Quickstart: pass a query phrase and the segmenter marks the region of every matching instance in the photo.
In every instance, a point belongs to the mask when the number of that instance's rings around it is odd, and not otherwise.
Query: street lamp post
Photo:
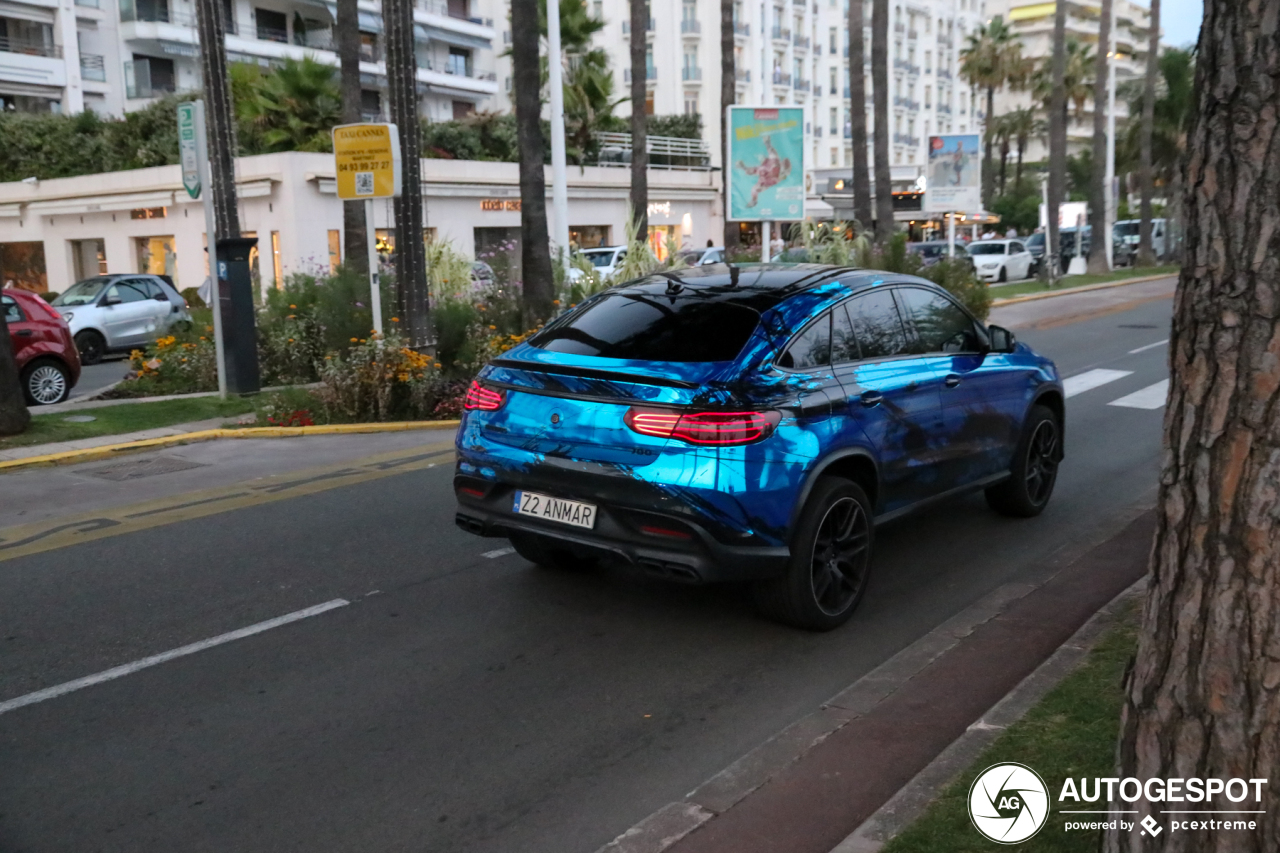
[[[567,271],[569,260],[569,227],[567,205],[567,178],[562,71],[561,33],[559,7],[559,0],[547,0],[549,86],[550,90],[550,122],[552,165],[552,202],[554,215],[553,236],[560,253],[559,264]],[[645,38],[642,32],[639,37]]]
[[[1111,38],[1109,46],[1109,62],[1107,136],[1105,179],[1104,187],[1106,215],[1106,233],[1097,237],[1103,240],[1109,269],[1115,269],[1114,249],[1112,236],[1117,215],[1117,195],[1115,183],[1116,152],[1116,70],[1118,37],[1116,31],[1117,17],[1114,3],[1112,7]]]

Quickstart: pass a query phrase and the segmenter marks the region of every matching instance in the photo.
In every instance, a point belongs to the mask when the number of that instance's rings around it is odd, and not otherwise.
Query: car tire
[[[62,402],[69,396],[72,385],[70,374],[66,367],[56,360],[45,358],[34,360],[25,367],[21,375],[21,382],[24,395],[28,405],[50,405]]]
[[[518,534],[510,537],[510,542],[520,556],[538,566],[549,569],[567,571],[582,571],[597,567],[598,561],[594,558],[580,556],[567,549],[555,546],[554,542],[543,537],[531,534]]]
[[[874,524],[871,504],[863,489],[853,482],[838,478],[821,478],[815,486],[805,506],[794,536],[786,571],[782,576],[757,582],[753,589],[758,610],[767,617],[790,626],[812,631],[830,631],[848,621],[864,594],[869,576],[874,539]]]
[[[97,331],[87,330],[79,333],[75,336],[74,341],[78,351],[82,365],[94,365],[101,362],[106,350],[105,339]]]
[[[1000,283],[1006,283],[1008,280],[1008,274],[1007,267],[1002,265],[999,273],[997,281]]]
[[[1062,428],[1055,413],[1041,404],[1031,408],[1015,453],[1010,478],[985,490],[985,496],[990,507],[1001,514],[1025,518],[1037,516],[1044,510],[1052,494],[1062,453]]]

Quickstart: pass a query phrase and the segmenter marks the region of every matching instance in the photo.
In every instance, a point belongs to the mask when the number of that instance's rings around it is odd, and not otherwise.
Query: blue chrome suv
[[[477,535],[508,537],[520,555],[542,566],[578,567],[611,557],[663,578],[689,582],[752,581],[761,611],[785,623],[813,630],[829,630],[849,619],[867,585],[875,526],[949,495],[982,488],[994,510],[1021,517],[1040,514],[1052,493],[1063,445],[1064,397],[1056,366],[998,326],[983,326],[943,289],[921,278],[873,271],[812,265],[709,265],[640,279],[593,296],[484,368],[469,389],[457,438],[457,524]]]

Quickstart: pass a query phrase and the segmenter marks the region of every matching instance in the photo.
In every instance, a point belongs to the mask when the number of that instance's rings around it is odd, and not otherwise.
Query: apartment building
[[[1150,28],[1150,9],[1129,0],[1113,0],[1116,78],[1118,87],[1145,74]],[[1052,56],[1056,2],[1033,2],[1029,0],[988,0],[989,13],[1002,15],[1020,39],[1024,56],[1039,63]],[[1066,36],[1089,48],[1090,56],[1096,57],[1099,46],[1101,4],[1096,0],[1070,0],[1067,4]],[[1090,90],[1079,111],[1073,102],[1068,111],[1068,152],[1072,155],[1092,145],[1094,101],[1090,81]],[[1044,107],[1029,91],[1011,91],[1007,89],[997,94],[995,111],[997,116],[1022,107],[1033,107],[1043,120],[1048,118]],[[1047,137],[1033,137],[1023,157],[1032,162],[1048,159]],[[1128,118],[1127,105],[1123,97],[1117,97],[1116,121],[1121,127]],[[1089,81],[1093,79],[1092,65],[1089,70]]]
[[[819,198],[829,190],[844,192],[854,144],[849,117],[848,16],[847,0],[741,0],[735,4],[735,72],[738,103],[805,106],[809,141],[807,172],[811,208],[822,211]],[[890,87],[891,155],[895,188],[911,186],[922,176],[929,134],[980,131],[984,118],[981,104],[959,76],[959,55],[969,34],[985,20],[991,0],[895,0],[891,3],[888,54]],[[713,147],[713,162],[720,164],[720,6],[712,0],[651,0],[646,40],[648,47],[646,110],[652,114],[697,113],[703,117],[704,137]],[[587,0],[592,13],[607,23],[594,42],[609,53],[619,96],[629,95],[631,37],[628,0]],[[511,69],[509,58],[499,56],[496,67],[500,90],[494,102],[498,110],[510,109]],[[868,45],[866,71],[870,96],[871,1],[865,2],[864,36]],[[510,41],[509,22],[499,21],[504,44]],[[632,105],[623,103],[618,112],[627,116]],[[868,131],[874,126],[868,100]]]
[[[75,113],[87,108],[104,115],[117,115],[142,107],[164,94],[200,87],[199,49],[193,0],[0,0],[0,107],[9,110]],[[496,94],[494,21],[483,0],[420,0],[414,13],[422,115],[435,120],[452,119],[484,106]],[[227,18],[227,48],[229,60],[265,64],[307,56],[337,66],[333,29],[337,5],[329,0],[222,0]],[[371,117],[384,116],[386,73],[380,3],[360,0],[359,13],[365,113]]]

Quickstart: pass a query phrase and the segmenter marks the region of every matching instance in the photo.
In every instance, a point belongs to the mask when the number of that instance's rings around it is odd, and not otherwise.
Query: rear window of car
[[[746,298],[739,300],[720,294],[707,294],[694,289],[669,294],[658,288],[637,288],[609,293],[548,327],[530,341],[531,345],[547,351],[610,358],[686,363],[731,361],[740,353],[759,323],[759,310]]]

